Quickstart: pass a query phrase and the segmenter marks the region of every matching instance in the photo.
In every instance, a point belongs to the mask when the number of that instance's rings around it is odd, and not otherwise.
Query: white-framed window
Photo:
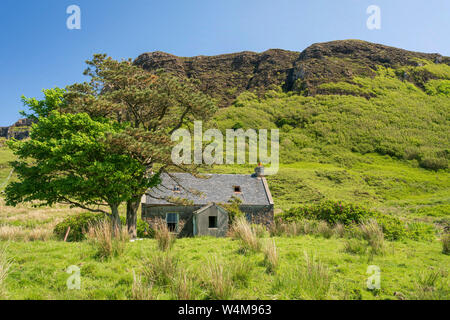
[[[173,232],[175,232],[177,229],[178,224],[179,220],[179,214],[177,213],[167,213],[166,216],[166,222],[169,230]]]

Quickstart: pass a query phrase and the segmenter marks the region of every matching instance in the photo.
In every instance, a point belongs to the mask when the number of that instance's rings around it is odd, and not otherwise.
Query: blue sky
[[[188,0],[184,1],[120,0],[1,0],[0,5],[0,120],[0,126],[10,125],[19,118],[18,111],[24,109],[19,99],[22,94],[28,97],[42,97],[42,89],[84,81],[84,61],[96,53],[106,53],[117,59],[135,57],[144,52],[159,50],[182,56],[211,55],[248,50],[260,52],[272,48],[279,48],[300,51],[313,43],[333,40],[360,39],[422,52],[437,52],[450,57],[450,1],[446,0],[328,0]],[[74,4],[81,8],[81,30],[68,30],[66,26],[67,15],[66,8]],[[381,10],[381,30],[369,30],[366,26],[368,5],[378,5]]]

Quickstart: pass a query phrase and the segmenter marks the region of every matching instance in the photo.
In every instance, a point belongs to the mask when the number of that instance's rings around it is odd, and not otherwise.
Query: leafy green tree
[[[52,111],[45,117],[39,117],[39,121],[33,125],[30,135],[31,139],[20,141],[12,140],[7,143],[18,159],[11,163],[19,178],[18,182],[10,182],[5,191],[7,205],[16,205],[22,202],[31,202],[35,205],[52,205],[56,203],[62,203],[82,208],[94,212],[101,212],[111,217],[114,227],[120,227],[120,221],[118,208],[121,203],[132,198],[134,192],[151,187],[159,183],[159,177],[155,175],[144,179],[146,168],[138,161],[123,153],[117,152],[107,142],[106,136],[123,131],[123,127],[106,121],[101,122],[92,120],[87,113],[71,114],[62,114],[57,111]]]
[[[108,135],[108,144],[117,152],[122,152],[140,163],[146,170],[137,180],[145,180],[151,173],[158,175],[174,166],[170,158],[172,143],[170,139],[170,134],[180,127],[187,127],[195,120],[207,121],[214,113],[216,109],[215,102],[208,96],[199,91],[196,82],[188,79],[181,79],[161,71],[153,74],[134,65],[131,60],[117,61],[103,54],[95,54],[92,60],[86,62],[88,66],[84,74],[91,78],[89,82],[68,86],[64,97],[66,102],[65,111],[74,113],[87,112],[93,119],[102,118],[108,118],[129,126],[126,130]],[[136,188],[127,202],[127,220],[128,230],[131,236],[136,236],[137,211],[139,207],[140,201],[146,190],[142,188]],[[194,168],[189,166],[176,167],[180,169],[193,172]]]
[[[52,89],[43,89],[44,96],[44,100],[38,100],[35,98],[27,98],[23,95],[21,99],[23,103],[32,113],[28,113],[25,111],[20,111],[20,114],[25,117],[34,121],[37,121],[39,117],[47,117],[53,110],[57,110],[61,111],[64,106],[64,96],[65,90],[57,87]]]

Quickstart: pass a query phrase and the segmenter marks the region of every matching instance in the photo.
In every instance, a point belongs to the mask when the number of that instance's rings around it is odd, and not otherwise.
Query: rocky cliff
[[[0,127],[0,137],[8,139],[13,138],[20,140],[27,138],[29,135],[29,130],[32,123],[33,122],[29,119],[20,119],[15,123],[11,126],[7,127]]]
[[[218,99],[220,106],[228,106],[242,92],[247,90],[259,93],[276,86],[282,86],[285,91],[295,90],[307,95],[313,95],[324,92],[320,85],[327,82],[350,81],[355,76],[374,76],[377,68],[381,66],[397,69],[407,66],[419,66],[424,63],[445,64],[450,65],[450,58],[436,54],[419,53],[358,40],[344,40],[313,44],[302,52],[273,49],[260,53],[246,51],[238,53],[227,54],[212,56],[180,57],[159,51],[142,54],[135,60],[135,64],[147,70],[152,71],[163,69],[178,76],[199,79],[201,83],[201,90]],[[437,76],[424,70],[419,74],[409,75],[402,71],[401,76],[419,86],[424,82]]]

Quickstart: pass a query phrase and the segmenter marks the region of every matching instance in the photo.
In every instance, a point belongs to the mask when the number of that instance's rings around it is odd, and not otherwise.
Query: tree
[[[7,143],[19,159],[11,163],[19,178],[19,182],[10,182],[5,191],[7,205],[15,205],[21,202],[32,202],[36,205],[52,205],[56,203],[63,203],[108,215],[111,219],[115,228],[120,228],[120,221],[118,208],[121,203],[130,199],[135,191],[151,187],[159,183],[159,177],[155,175],[144,179],[145,167],[133,158],[110,147],[106,140],[107,135],[119,133],[125,128],[109,121],[93,121],[87,113],[71,114],[62,114],[57,111],[51,111],[47,117],[40,116],[37,123],[32,126],[29,140],[20,141],[12,140]],[[105,207],[111,208],[109,213]]]
[[[67,87],[65,111],[74,113],[81,112],[87,112],[93,119],[105,117],[116,120],[119,124],[129,124],[129,128],[121,132],[108,135],[108,142],[114,150],[123,152],[147,168],[137,180],[145,179],[152,172],[157,175],[174,166],[170,158],[172,144],[170,136],[176,129],[187,126],[195,120],[208,120],[214,113],[216,109],[215,102],[208,96],[199,91],[195,81],[187,79],[181,79],[161,71],[153,74],[133,65],[132,60],[117,61],[103,54],[95,54],[92,60],[86,62],[88,66],[84,74],[90,77],[90,81],[80,84],[75,84]],[[136,188],[134,193],[127,202],[127,223],[130,236],[136,236],[136,228],[137,212],[141,198],[147,189]],[[192,172],[194,168],[185,166],[177,168]]]
[[[57,87],[53,89],[43,89],[44,96],[44,100],[38,100],[35,98],[27,98],[24,96],[21,97],[23,104],[30,109],[33,113],[28,113],[25,111],[20,111],[21,115],[36,122],[39,117],[47,117],[53,110],[57,110],[61,111],[64,106],[64,96],[65,90]]]

